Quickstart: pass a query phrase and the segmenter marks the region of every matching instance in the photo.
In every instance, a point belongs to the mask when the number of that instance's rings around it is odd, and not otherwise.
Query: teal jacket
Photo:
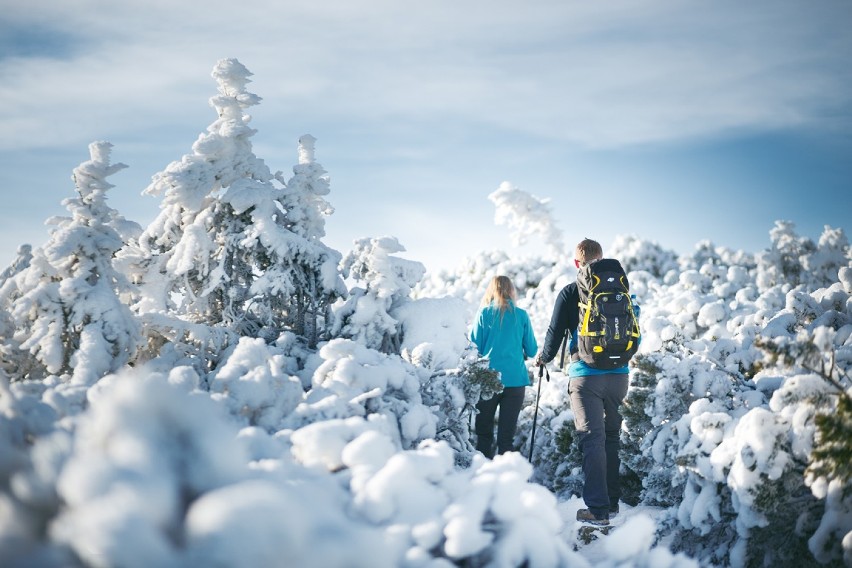
[[[537,351],[537,345],[527,312],[511,303],[501,318],[500,309],[493,303],[480,309],[469,338],[476,346],[480,354],[490,360],[489,367],[500,372],[503,385],[509,387],[530,386],[529,375],[524,361],[526,357],[533,357]]]

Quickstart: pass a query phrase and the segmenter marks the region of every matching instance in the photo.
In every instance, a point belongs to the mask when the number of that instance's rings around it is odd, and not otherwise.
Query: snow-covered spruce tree
[[[141,341],[140,324],[120,297],[130,292],[126,278],[113,267],[113,256],[124,244],[122,233],[129,237],[140,228],[124,219],[106,204],[106,191],[113,186],[106,181],[106,177],[127,166],[120,164],[110,164],[111,143],[95,142],[89,146],[91,159],[81,164],[72,172],[78,197],[63,201],[72,216],[50,219],[56,226],[44,247],[36,251],[28,267],[13,277],[18,295],[11,314],[16,328],[14,338],[22,350],[32,355],[38,367],[15,379],[40,379],[50,374],[69,375],[75,384],[91,384],[106,374],[115,371],[133,359]]]
[[[0,289],[13,277],[28,267],[32,260],[32,246],[28,244],[24,244],[18,247],[16,259],[0,274]]]
[[[207,370],[216,364],[216,354],[240,335],[274,338],[282,330],[291,329],[315,344],[317,327],[305,326],[306,319],[314,312],[322,313],[327,302],[341,292],[342,282],[336,272],[338,256],[315,238],[317,221],[309,216],[309,204],[299,205],[292,195],[307,192],[320,193],[313,182],[285,188],[253,152],[250,138],[257,132],[248,126],[251,117],[244,112],[261,99],[245,89],[251,73],[235,58],[218,61],[212,73],[220,92],[209,101],[217,112],[217,118],[193,145],[192,151],[155,176],[146,193],[163,196],[160,214],[126,255],[128,269],[139,279],[143,293],[135,308],[149,319],[149,327],[160,336],[159,345],[169,340],[203,360]],[[314,203],[314,207],[325,213],[325,208]]]
[[[16,258],[0,275],[0,370],[5,370],[8,376],[26,376],[32,371],[33,359],[28,352],[20,350],[20,342],[15,340],[15,324],[12,315],[12,309],[16,300],[21,296],[15,276],[29,267],[33,257],[31,244],[23,244],[18,249]]]
[[[281,213],[270,211],[265,220],[273,218],[277,229],[257,236],[257,240],[265,250],[258,257],[257,267],[261,274],[252,287],[255,304],[254,310],[267,325],[288,330],[305,339],[309,348],[315,348],[319,340],[330,337],[330,305],[339,298],[346,295],[346,288],[338,269],[341,255],[323,243],[325,218],[333,212],[333,208],[323,197],[329,193],[329,181],[326,171],[315,159],[315,138],[308,133],[299,138],[298,161],[293,167],[294,174],[287,182],[276,205]],[[253,214],[255,226],[263,226],[264,219]],[[275,175],[279,181],[284,181],[280,172]]]
[[[266,320],[279,321],[282,327],[304,337],[311,348],[315,347],[318,340],[329,336],[330,305],[338,298],[346,295],[346,289],[338,271],[339,253],[322,243],[321,238],[325,236],[324,219],[334,211],[324,197],[329,193],[329,179],[325,170],[315,159],[315,138],[308,133],[299,138],[298,162],[293,168],[294,175],[287,181],[278,200],[279,214],[275,215],[276,230],[258,236],[258,240],[268,251],[266,255],[259,255],[258,269],[262,272],[252,288],[258,312]],[[280,171],[275,178],[284,182]]]
[[[245,90],[250,74],[237,60],[227,59],[217,62],[212,74],[218,85],[218,94],[209,100],[218,117],[193,145],[191,153],[168,165],[165,170],[156,174],[144,194],[163,196],[159,214],[139,238],[138,247],[127,252],[143,293],[138,306],[139,311],[175,315],[190,322],[212,325],[235,322],[243,315],[247,292],[253,278],[252,268],[240,243],[245,237],[244,231],[251,221],[246,210],[237,211],[221,198],[231,187],[276,196],[270,171],[253,153],[250,139],[256,131],[247,126],[250,118],[244,111],[261,99]]]
[[[839,539],[843,560],[847,565],[852,564],[852,529],[848,520],[852,509],[852,439],[852,388],[848,388],[844,391],[838,391],[835,409],[830,407],[816,416],[814,420],[816,428],[814,449],[811,454],[811,461],[806,472],[806,482],[816,497],[825,500],[827,514],[823,516],[819,527],[809,542],[810,548],[816,558],[821,561],[837,558],[837,548],[836,543]]]
[[[815,245],[810,239],[799,237],[795,230],[794,223],[787,221],[776,221],[774,228],[770,231],[771,247],[759,255],[758,281],[761,291],[776,285],[787,285],[793,287],[799,284],[802,273],[801,257],[815,250]]]
[[[332,336],[349,338],[385,353],[400,353],[402,341],[402,327],[392,313],[408,300],[412,287],[418,283],[425,272],[425,268],[421,263],[397,257],[393,254],[406,251],[395,237],[357,238],[354,248],[343,258],[340,265],[343,276],[352,280],[355,285],[349,292],[349,297],[333,306],[334,322],[330,331]]]
[[[309,348],[315,348],[319,338],[327,338],[330,303],[347,293],[337,268],[341,255],[321,242],[324,235],[324,218],[333,211],[323,197],[328,193],[328,178],[323,167],[314,160],[314,138],[307,134],[299,139],[298,164],[294,166],[294,176],[275,194],[259,192],[243,185],[233,185],[222,197],[236,212],[247,211],[250,223],[243,231],[245,238],[241,243],[254,270],[255,277],[248,292],[250,298],[246,305],[247,314],[262,326],[258,335],[268,340],[276,337],[283,330],[294,333],[305,340]],[[281,172],[276,172],[276,181],[284,183]]]
[[[201,359],[200,370],[208,370],[215,361],[215,353],[236,340],[230,325],[241,329],[249,287],[254,276],[243,247],[244,229],[251,223],[247,211],[237,211],[219,198],[232,186],[275,196],[271,172],[253,153],[250,140],[255,131],[248,126],[249,116],[244,114],[245,109],[259,102],[259,97],[244,90],[250,74],[237,60],[227,59],[217,62],[212,74],[218,85],[219,94],[209,99],[218,117],[193,145],[191,152],[155,175],[144,193],[163,196],[159,214],[138,239],[121,254],[123,264],[142,290],[134,308],[146,321],[150,357],[156,356],[166,342],[189,356]]]

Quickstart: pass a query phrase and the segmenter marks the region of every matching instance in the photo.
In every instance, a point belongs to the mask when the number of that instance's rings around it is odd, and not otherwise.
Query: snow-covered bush
[[[233,416],[245,420],[246,425],[257,426],[272,431],[279,429],[282,420],[290,414],[301,401],[303,393],[302,384],[298,377],[291,374],[297,371],[297,363],[280,347],[267,345],[264,340],[242,337],[220,367],[210,374],[208,384],[213,399],[223,401]]]
[[[16,326],[12,314],[14,303],[21,297],[21,291],[18,287],[18,283],[14,277],[29,267],[33,258],[31,245],[25,244],[19,246],[15,260],[0,275],[0,370],[4,371],[9,376],[30,376],[34,371],[38,375],[38,362],[31,357],[28,352],[20,350],[21,339],[15,339]]]
[[[355,284],[345,301],[341,300],[331,308],[335,317],[330,330],[331,336],[349,338],[386,353],[400,353],[404,337],[402,327],[393,314],[408,301],[412,288],[420,281],[426,269],[421,263],[400,258],[392,255],[406,250],[394,237],[376,238],[363,238],[355,241],[355,247],[341,260],[341,271],[344,277],[352,280]]]
[[[463,358],[460,368],[434,371],[421,387],[422,403],[438,416],[435,438],[447,442],[454,451],[456,464],[463,467],[469,466],[476,451],[471,438],[472,430],[471,425],[476,412],[475,406],[481,398],[488,399],[504,389],[497,372],[489,368],[487,360],[478,358],[473,347]]]
[[[445,442],[425,441],[411,450],[396,452],[390,440],[379,431],[366,430],[344,446],[339,455],[350,487],[354,513],[372,524],[384,527],[393,537],[402,554],[398,566],[432,565],[437,560],[445,560],[433,565],[508,566],[554,566],[581,565],[585,562],[558,535],[561,524],[553,495],[540,486],[527,481],[533,469],[519,454],[511,453],[499,456],[493,461],[477,456],[469,468],[459,470],[454,467],[453,451]]]
[[[617,235],[605,256],[618,259],[627,273],[634,271],[646,271],[658,278],[662,278],[671,270],[678,270],[677,254],[673,251],[664,250],[659,244],[644,240],[634,235]]]
[[[704,264],[683,270],[669,285],[648,285],[641,322],[644,335],[641,353],[635,360],[626,404],[623,465],[642,480],[641,502],[672,507],[673,546],[709,563],[743,565],[811,555],[822,562],[839,560],[844,552],[840,542],[850,530],[849,501],[828,490],[829,477],[815,484],[806,467],[813,461],[816,416],[826,416],[838,407],[838,391],[813,373],[807,381],[801,373],[814,372],[841,380],[850,367],[847,342],[851,329],[844,282],[830,283],[795,272],[797,264],[817,256],[814,250],[775,227],[773,249],[758,257],[756,269],[726,264],[732,255],[715,255]],[[841,421],[834,424],[834,442],[822,445],[837,456],[850,447]],[[770,275],[795,275],[799,284],[773,284]],[[827,255],[835,260],[848,254],[848,244]],[[833,234],[828,242],[843,243],[845,236]],[[842,469],[828,468],[837,474],[842,479]],[[848,273],[840,268],[834,278]],[[792,533],[778,527],[796,527]]]
[[[775,226],[770,232],[771,247],[759,255],[757,282],[759,289],[764,290],[776,285],[794,287],[800,284],[805,284],[812,289],[828,286],[837,279],[837,270],[850,264],[850,252],[848,240],[842,229],[834,229],[826,225],[818,243],[797,234],[793,223],[788,221],[776,221]]]
[[[426,373],[395,355],[387,355],[350,340],[336,339],[325,344],[308,364],[305,370],[311,370],[311,387],[303,399],[284,422],[287,428],[297,429],[306,425],[327,420],[341,420],[355,416],[386,420],[391,425],[388,431],[399,448],[411,448],[421,441],[435,436],[437,419],[422,402],[420,391],[422,378]]]

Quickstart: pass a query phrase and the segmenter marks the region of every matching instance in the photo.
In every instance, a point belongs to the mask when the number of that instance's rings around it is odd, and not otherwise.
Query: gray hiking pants
[[[586,505],[595,516],[608,516],[610,508],[617,505],[621,495],[619,472],[620,466],[619,450],[622,419],[618,409],[626,395],[628,387],[628,374],[604,374],[570,378],[569,391],[578,440],[583,456],[582,468],[584,475],[583,499]]]

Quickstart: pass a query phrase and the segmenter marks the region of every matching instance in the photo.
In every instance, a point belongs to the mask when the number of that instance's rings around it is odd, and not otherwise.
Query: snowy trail
[[[576,521],[576,511],[584,507],[581,497],[573,497],[558,504],[557,508],[564,523],[564,528],[561,535],[570,548],[579,552],[593,565],[612,559],[614,549],[622,548],[631,549],[643,547],[647,548],[653,543],[647,542],[649,535],[643,531],[633,531],[629,526],[626,531],[619,530],[625,525],[631,525],[642,517],[651,519],[656,527],[656,519],[666,511],[662,508],[645,506],[631,507],[623,503],[620,504],[620,511],[618,515],[610,519],[609,530],[601,530],[601,528]]]

